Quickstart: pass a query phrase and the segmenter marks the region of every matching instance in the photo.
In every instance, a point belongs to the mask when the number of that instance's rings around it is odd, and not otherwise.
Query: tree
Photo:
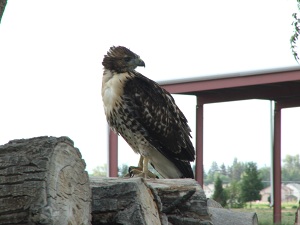
[[[220,166],[220,170],[221,174],[226,175],[227,175],[226,165],[225,167],[224,163]]]
[[[295,155],[296,156],[286,155],[287,156],[283,159],[282,174],[282,181],[299,181],[300,179],[300,159],[299,154]]]
[[[294,18],[294,22],[293,20],[292,24],[294,27],[293,35],[291,36],[290,40],[290,44],[293,55],[296,61],[298,62],[299,58],[297,51],[296,52],[297,43],[300,33],[300,18],[298,18],[297,13],[293,13],[292,16]],[[300,9],[300,0],[297,0],[297,4],[299,11]]]
[[[214,188],[215,189],[212,197],[215,201],[219,202],[223,207],[226,205],[228,197],[227,199],[227,196],[226,191],[223,187],[223,183],[220,177],[218,176],[216,180],[215,179]]]
[[[121,167],[118,167],[118,175],[119,177],[123,177],[128,174],[129,170],[128,172],[129,168],[128,165],[124,164],[123,163]]]
[[[214,173],[214,172],[219,170],[219,166],[218,166],[217,162],[213,161],[211,167],[209,171],[209,173]]]
[[[284,164],[284,166],[285,166],[289,169],[300,168],[300,161],[299,154],[298,154],[294,156],[290,155],[286,155],[285,159],[283,160]]]
[[[228,168],[228,173],[231,180],[232,181],[239,181],[241,179],[241,175],[243,174],[245,166],[244,163],[240,162],[238,162],[237,158],[234,158],[233,164],[232,166]]]
[[[282,181],[285,182],[298,182],[300,179],[300,158],[299,154],[298,154],[294,156],[288,155],[283,159],[282,170]],[[262,180],[264,188],[270,185],[270,167],[263,167],[259,169],[260,177]]]
[[[216,174],[220,173],[219,172],[219,169],[218,164],[214,161],[213,161],[211,166],[208,172],[205,180],[204,181],[205,184],[209,184],[214,182],[216,178],[215,175]]]
[[[250,202],[250,207],[252,206],[250,201],[260,200],[261,198],[260,191],[262,190],[263,186],[261,178],[260,178],[256,163],[252,162],[250,162],[245,164],[245,171],[242,177],[241,182],[241,192],[240,196],[243,203]]]
[[[102,164],[104,165],[98,166],[95,168],[93,170],[92,174],[89,175],[91,176],[95,176],[106,177],[107,175],[107,164]]]
[[[7,2],[7,0],[0,0],[0,22],[1,24],[1,20],[6,6]]]
[[[259,176],[261,179],[263,183],[263,188],[265,188],[269,186],[270,186],[270,171],[271,171],[270,167],[263,167],[259,169]]]
[[[240,195],[240,182],[236,181],[232,181],[226,189],[226,191],[228,198],[228,203],[230,208],[241,208],[243,207],[243,203],[241,202]]]

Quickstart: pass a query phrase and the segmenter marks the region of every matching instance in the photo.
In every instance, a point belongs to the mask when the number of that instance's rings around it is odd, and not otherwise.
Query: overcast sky
[[[62,1],[17,0],[8,2],[0,27],[0,99],[1,103],[0,130],[0,144],[4,144],[13,139],[26,138],[45,135],[52,136],[69,136],[80,150],[90,172],[97,166],[107,162],[107,125],[101,100],[102,58],[111,45],[124,45],[139,55],[146,62],[146,67],[137,70],[155,81],[221,74],[231,72],[273,68],[297,65],[290,51],[289,40],[292,33],[292,15],[297,9],[295,0],[260,0],[246,1],[242,0],[214,1],[105,1],[92,0],[88,1],[66,0]],[[242,161],[255,161],[261,166],[270,164],[270,126],[269,109],[270,103],[266,101],[252,100],[248,101],[205,105],[204,118],[204,164],[207,169],[213,161],[230,165],[235,157]],[[283,130],[283,154],[297,154],[300,149],[300,128],[299,108],[283,110],[282,126]],[[194,135],[195,125],[195,97],[175,96],[176,101],[188,119]],[[121,139],[120,148],[119,163],[137,164],[138,158]]]

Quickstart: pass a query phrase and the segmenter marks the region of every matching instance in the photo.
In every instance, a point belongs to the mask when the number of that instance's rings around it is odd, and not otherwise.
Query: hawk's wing
[[[142,128],[145,133],[144,135],[148,142],[161,152],[164,156],[174,162],[174,160],[193,161],[195,157],[195,151],[190,139],[190,130],[185,117],[181,111],[177,106],[172,96],[165,90],[161,88],[158,84],[144,76],[136,72],[135,71],[135,76],[127,80],[124,89],[124,99],[133,111],[130,112],[134,117]]]

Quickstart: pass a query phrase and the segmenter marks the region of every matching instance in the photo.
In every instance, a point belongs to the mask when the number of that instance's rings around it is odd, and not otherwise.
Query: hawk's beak
[[[136,59],[136,64],[137,66],[141,66],[145,67],[145,65],[144,61],[140,59]]]

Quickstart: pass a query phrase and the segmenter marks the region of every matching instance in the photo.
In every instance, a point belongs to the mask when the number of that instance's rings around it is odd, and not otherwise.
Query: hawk
[[[105,113],[108,123],[112,130],[123,137],[133,150],[135,152],[141,155],[138,167],[134,170],[137,176],[149,177],[148,162],[163,178],[195,178],[190,164],[195,158],[195,151],[192,143],[190,134],[191,130],[184,115],[178,107],[170,93],[165,90],[152,80],[135,71],[136,67],[145,65],[144,61],[136,54],[127,48],[122,46],[112,46],[105,56],[102,63],[104,70],[102,81],[102,97]]]

